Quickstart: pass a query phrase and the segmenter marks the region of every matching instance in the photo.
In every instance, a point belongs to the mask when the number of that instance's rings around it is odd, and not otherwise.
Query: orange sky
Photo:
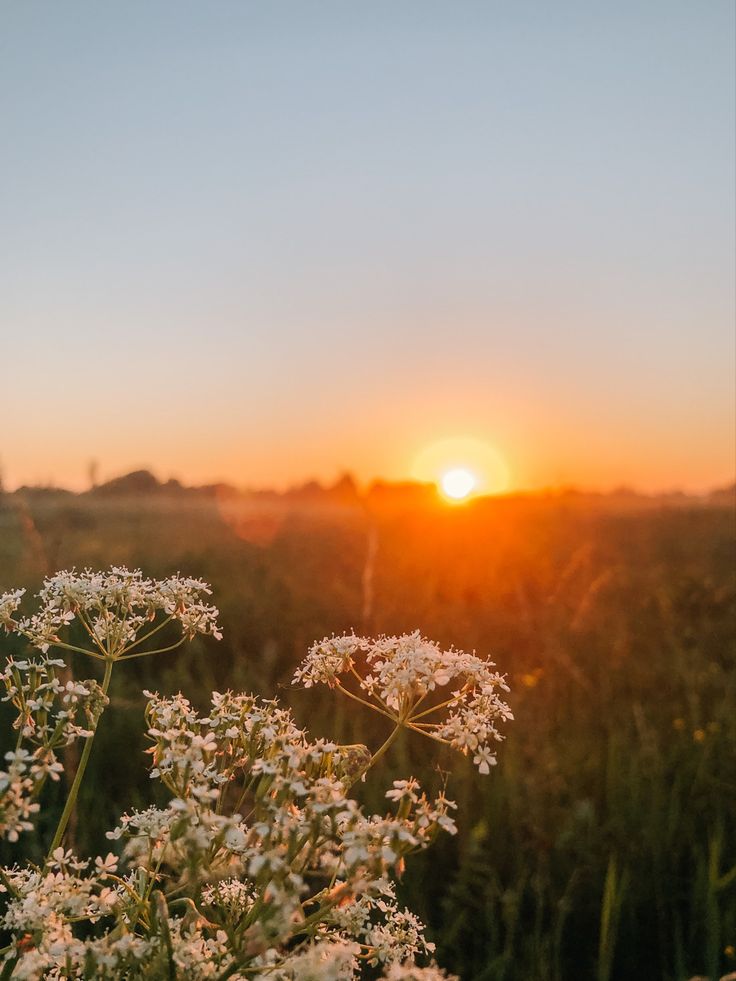
[[[341,5],[320,10],[264,4],[184,5],[164,0],[150,7],[93,5],[73,19],[62,6],[4,5],[0,11],[5,48],[0,77],[5,98],[0,280],[0,463],[6,486],[49,481],[76,488],[86,487],[89,460],[98,460],[101,479],[142,466],[195,483],[223,480],[248,486],[281,486],[350,469],[359,479],[411,477],[420,454],[441,439],[473,438],[494,448],[506,464],[512,489],[561,485],[700,490],[732,481],[736,472],[734,220],[734,6],[730,3],[618,5],[538,5],[532,18],[526,5]]]
[[[663,439],[660,419],[637,415],[634,406],[628,419],[604,408],[582,421],[573,408],[537,405],[507,396],[486,429],[472,424],[473,408],[426,399],[424,404],[398,396],[395,402],[366,408],[361,418],[340,419],[337,405],[325,406],[315,420],[314,411],[269,425],[257,417],[250,426],[240,417],[213,428],[208,418],[185,406],[152,413],[168,422],[170,433],[146,423],[145,405],[133,425],[126,409],[129,431],[123,431],[111,414],[102,409],[96,418],[85,418],[85,411],[61,426],[40,422],[25,460],[21,445],[5,470],[7,484],[53,481],[78,490],[87,487],[89,460],[97,460],[100,480],[146,466],[163,478],[174,476],[192,484],[221,480],[249,487],[276,486],[282,488],[314,476],[328,482],[347,469],[365,483],[376,477],[400,480],[410,478],[432,479],[434,467],[465,465],[489,480],[488,491],[503,489],[483,454],[462,451],[466,445],[479,444],[498,456],[506,467],[509,490],[571,485],[600,490],[626,484],[647,491],[682,488],[696,492],[723,485],[734,479],[734,462],[729,450],[729,426],[714,429],[704,408],[699,418],[688,406],[679,420],[672,420],[672,434]],[[430,463],[422,466],[421,460],[429,451]],[[43,446],[42,462],[36,447]]]

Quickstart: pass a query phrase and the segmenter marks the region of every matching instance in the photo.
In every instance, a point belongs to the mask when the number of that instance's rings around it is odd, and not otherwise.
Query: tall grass
[[[89,760],[94,789],[81,805],[104,808],[113,820],[120,801],[145,800],[150,788],[139,775],[137,691],[146,686],[168,691],[237,687],[266,693],[287,680],[311,638],[362,626],[364,566],[374,528],[370,630],[400,632],[418,627],[441,641],[490,654],[511,676],[515,723],[491,779],[480,784],[464,761],[440,755],[440,770],[430,768],[422,748],[401,740],[392,750],[400,769],[438,787],[450,773],[449,792],[460,802],[461,834],[418,861],[404,887],[409,902],[431,926],[440,962],[468,981],[683,981],[697,974],[715,980],[736,962],[736,709],[736,574],[733,567],[734,515],[728,508],[618,510],[566,502],[498,502],[451,510],[425,508],[367,516],[359,509],[272,513],[262,527],[223,515],[215,505],[104,503],[80,499],[28,503],[37,538],[32,541],[11,500],[0,513],[0,587],[40,581],[43,547],[53,551],[54,566],[128,562],[158,576],[185,567],[198,569],[216,587],[226,636],[217,660],[203,658],[197,647],[166,662],[137,665],[131,680],[111,692],[121,709],[115,729]],[[342,742],[373,742],[382,735],[380,721],[349,710],[335,716],[333,702],[282,690],[314,734],[338,734]],[[376,806],[381,776],[361,791]]]

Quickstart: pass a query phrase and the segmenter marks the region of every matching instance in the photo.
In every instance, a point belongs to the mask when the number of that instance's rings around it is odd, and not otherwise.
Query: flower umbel
[[[451,746],[465,754],[471,752],[480,772],[486,774],[496,761],[494,744],[504,739],[497,725],[513,719],[511,711],[499,694],[509,690],[504,677],[496,671],[492,662],[453,648],[445,650],[416,631],[409,634],[371,639],[350,635],[327,638],[313,646],[294,676],[293,683],[310,687],[316,684],[325,684],[366,705],[393,721],[397,727],[404,727]]]
[[[132,572],[123,567],[113,567],[106,572],[66,570],[46,579],[38,595],[39,609],[28,616],[17,616],[25,591],[17,590],[0,595],[0,622],[5,630],[21,636],[40,652],[40,657],[8,662],[2,676],[8,697],[17,710],[18,750],[24,738],[36,747],[31,771],[14,766],[0,778],[0,823],[6,821],[10,834],[30,829],[29,815],[36,811],[33,799],[41,792],[47,775],[57,779],[56,750],[80,737],[87,740],[50,848],[52,852],[61,843],[83,779],[97,725],[108,702],[107,694],[114,664],[130,659],[174,650],[198,633],[220,638],[216,608],[203,600],[212,591],[203,581],[177,575],[164,580],[147,579],[138,569]],[[65,662],[48,656],[49,649],[85,655],[106,665],[101,684],[94,680],[74,682]],[[170,625],[179,629],[179,640],[159,648],[152,638]],[[71,643],[70,630],[74,623],[80,624],[86,637],[86,647]]]
[[[221,636],[217,622],[218,610],[203,599],[211,593],[209,586],[201,580],[176,575],[164,580],[146,579],[140,570],[131,571],[124,567],[113,567],[105,572],[66,570],[46,579],[38,595],[40,609],[30,616],[16,617],[24,591],[18,590],[0,596],[0,622],[7,630],[21,635],[44,654],[52,647],[79,652],[101,660],[120,660],[169,650],[198,634]],[[169,624],[178,625],[181,636],[175,644],[162,649],[136,649]],[[74,622],[80,623],[90,643],[84,647],[78,647],[64,640],[65,630]]]

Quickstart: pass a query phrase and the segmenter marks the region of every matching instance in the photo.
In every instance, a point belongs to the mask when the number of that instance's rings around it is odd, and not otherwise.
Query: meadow
[[[62,568],[124,564],[158,577],[179,571],[211,582],[225,637],[218,645],[203,637],[177,652],[131,662],[130,671],[114,680],[107,727],[95,745],[70,837],[80,849],[107,849],[89,833],[83,816],[93,808],[112,827],[124,806],[144,806],[152,796],[143,756],[141,688],[184,693],[204,707],[213,688],[278,695],[312,733],[370,745],[386,736],[378,717],[290,684],[294,670],[313,640],[351,630],[370,635],[419,630],[442,643],[490,656],[509,679],[514,716],[496,766],[487,779],[457,753],[428,754],[425,742],[403,735],[358,792],[376,810],[387,779],[410,773],[458,802],[458,834],[413,859],[401,886],[406,902],[428,923],[439,963],[466,981],[578,981],[716,979],[736,966],[736,513],[727,496],[709,501],[563,495],[481,499],[455,508],[415,491],[291,499],[188,493],[177,488],[78,495],[36,491],[0,495],[0,591],[21,585],[36,590],[44,576]]]

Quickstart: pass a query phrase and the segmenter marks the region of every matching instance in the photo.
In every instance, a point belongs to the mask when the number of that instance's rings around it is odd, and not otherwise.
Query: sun
[[[444,438],[427,446],[415,457],[411,470],[412,479],[435,484],[447,502],[461,502],[473,497],[503,493],[508,489],[510,482],[509,468],[501,455],[493,445],[474,437],[461,436],[452,438]]]
[[[440,486],[443,494],[448,498],[455,501],[461,501],[467,499],[477,487],[477,480],[473,473],[464,468],[454,468],[445,472],[442,476],[440,482]]]

